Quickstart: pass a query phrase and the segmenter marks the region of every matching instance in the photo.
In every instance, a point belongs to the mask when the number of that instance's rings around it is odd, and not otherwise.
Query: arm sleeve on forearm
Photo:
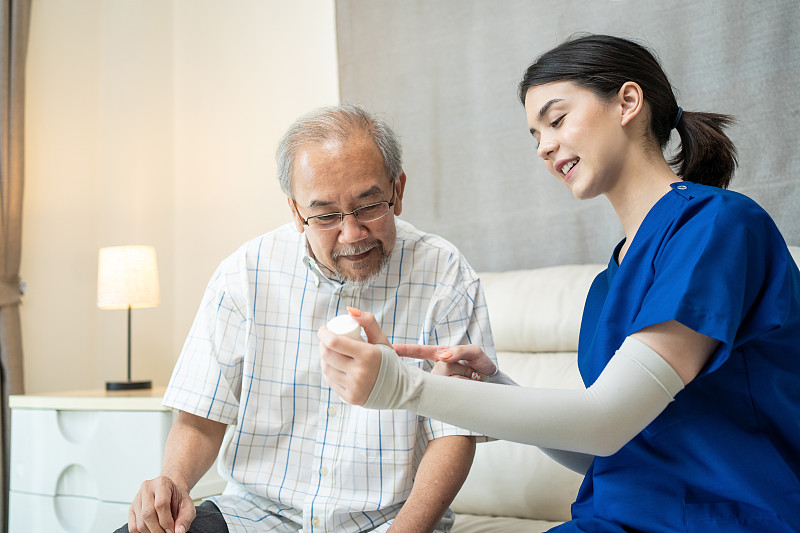
[[[511,378],[500,370],[498,369],[493,374],[484,376],[483,381],[490,383],[495,383],[509,385],[513,385],[518,386],[518,384]]]
[[[587,454],[556,449],[540,447],[541,450],[552,459],[567,468],[583,475],[587,472],[595,456]],[[483,381],[490,383],[496,383],[514,386],[519,386],[512,378],[498,369],[493,375],[484,376]]]
[[[596,456],[593,455],[550,448],[539,447],[543,452],[551,458],[563,466],[580,474],[585,475]]]
[[[404,409],[497,438],[549,448],[603,456],[612,455],[656,418],[683,388],[682,380],[667,362],[645,344],[628,336],[595,382],[588,389],[572,390],[517,387],[433,375],[403,364],[391,348],[381,345],[382,363],[375,386],[365,406],[380,409]]]
[[[587,472],[595,456],[587,454],[556,449],[540,447],[541,450],[552,459],[567,468],[583,475]],[[493,375],[484,376],[483,381],[490,383],[496,383],[514,386],[519,386],[513,379],[498,369]]]

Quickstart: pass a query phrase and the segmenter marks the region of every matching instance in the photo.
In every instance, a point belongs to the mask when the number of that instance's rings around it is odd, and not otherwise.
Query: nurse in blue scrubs
[[[511,386],[477,346],[431,347],[390,346],[371,315],[360,315],[371,345],[320,331],[323,372],[332,388],[345,400],[376,408],[403,408],[504,439],[541,446],[568,465],[586,473],[569,522],[554,529],[559,532],[800,532],[800,273],[771,217],[752,200],[727,188],[736,166],[736,150],[724,131],[732,119],[725,115],[681,110],[667,78],[653,54],[637,43],[611,36],[589,35],[569,40],[539,57],[526,71],[518,90],[538,152],[550,172],[581,200],[606,195],[622,224],[626,238],[615,247],[607,269],[594,280],[586,301],[579,341],[579,367],[586,391],[555,391]],[[474,370],[484,375],[480,382],[423,374],[398,362],[397,354],[446,360],[446,373],[467,376]],[[680,152],[669,162],[663,153],[673,129],[681,138]]]

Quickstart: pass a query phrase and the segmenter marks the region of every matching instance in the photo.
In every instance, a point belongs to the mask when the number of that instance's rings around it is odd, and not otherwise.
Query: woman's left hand
[[[364,405],[372,392],[381,366],[381,352],[375,344],[391,345],[372,314],[352,309],[348,309],[353,317],[365,331],[369,342],[358,341],[343,335],[334,334],[325,326],[321,327],[318,332],[320,343],[321,366],[322,372],[330,387],[346,402],[356,405]]]

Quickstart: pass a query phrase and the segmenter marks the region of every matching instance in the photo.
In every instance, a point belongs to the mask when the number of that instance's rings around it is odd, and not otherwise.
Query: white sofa
[[[603,269],[605,265],[570,265],[527,270],[481,274],[500,367],[521,385],[554,388],[583,388],[576,364],[579,327],[585,298],[594,277]],[[582,480],[582,476],[558,464],[535,447],[503,441],[478,444],[475,459],[467,480],[451,506],[456,515],[456,522],[451,533],[511,533],[544,531],[570,518],[570,508]]]
[[[585,298],[593,279],[606,265],[560,266],[528,270],[481,274],[501,369],[522,385],[553,388],[583,388],[576,364],[579,327]],[[479,444],[469,476],[451,506],[456,515],[456,522],[451,533],[519,533],[544,531],[570,518],[570,507],[576,496],[583,476],[561,466],[535,447],[502,441]],[[790,247],[795,262],[800,264],[800,247]]]

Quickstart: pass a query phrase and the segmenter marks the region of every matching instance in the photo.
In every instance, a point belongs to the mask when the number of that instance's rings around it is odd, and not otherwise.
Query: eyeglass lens
[[[308,225],[324,229],[333,229],[341,225],[345,216],[352,214],[357,219],[362,222],[370,222],[378,219],[386,215],[389,211],[389,201],[380,202],[360,207],[349,213],[333,213],[312,217],[307,220]]]

